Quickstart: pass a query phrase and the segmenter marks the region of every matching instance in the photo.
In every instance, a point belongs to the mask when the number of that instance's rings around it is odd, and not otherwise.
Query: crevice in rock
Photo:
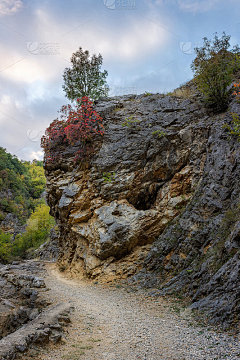
[[[71,251],[69,255],[69,258],[68,261],[70,265],[75,255],[75,252],[77,247],[77,243],[73,243],[73,245]]]
[[[148,187],[140,191],[135,198],[129,199],[129,203],[134,206],[137,210],[149,210],[151,207],[155,202],[156,201],[159,189],[166,183],[164,182],[160,182],[162,183],[158,183],[152,184]]]

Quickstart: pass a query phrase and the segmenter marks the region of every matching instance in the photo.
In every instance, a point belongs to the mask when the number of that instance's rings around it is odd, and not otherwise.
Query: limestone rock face
[[[103,117],[106,130],[104,136],[95,143],[96,151],[89,164],[84,166],[74,164],[73,159],[77,148],[68,147],[59,161],[54,164],[45,164],[47,183],[47,199],[51,209],[51,213],[57,221],[60,231],[60,249],[59,264],[70,270],[93,276],[104,273],[108,259],[112,263],[126,256],[137,247],[151,244],[174,218],[181,212],[192,197],[195,188],[201,179],[206,153],[206,148],[210,123],[209,118],[200,104],[191,100],[185,100],[162,95],[152,96],[127,96],[100,100],[95,108]]]
[[[58,258],[59,254],[59,236],[58,229],[55,227],[50,230],[49,241],[48,241],[43,244],[37,249],[34,252],[33,256],[42,260],[44,260],[56,262]]]
[[[208,115],[196,98],[184,99],[156,94],[148,96],[128,96],[100,100],[95,109],[103,116],[105,128],[105,136],[94,143],[96,151],[87,165],[74,165],[73,160],[77,147],[68,147],[56,164],[45,164],[47,180],[47,198],[52,214],[58,222],[59,230],[60,255],[58,261],[59,265],[73,274],[108,280],[131,277],[129,281],[144,287],[157,287],[156,294],[181,294],[190,298],[194,309],[207,311],[211,322],[222,323],[227,327],[239,318],[240,300],[239,292],[240,284],[240,262],[239,258],[240,240],[239,211],[240,193],[240,145],[234,136],[230,138],[223,124],[231,124],[231,113],[240,113],[240,105],[233,99],[226,114]]]
[[[232,118],[231,113],[240,113],[240,105],[234,101],[229,105],[229,111],[212,117],[206,147],[206,152],[202,178],[196,187],[191,201],[187,205],[182,214],[174,219],[154,243],[145,260],[144,273],[141,281],[137,275],[135,281],[139,282],[139,286],[148,286],[150,276],[152,284],[159,289],[158,294],[181,294],[190,298],[193,303],[190,307],[208,313],[210,323],[222,323],[226,329],[233,324],[238,324],[240,317],[240,234],[240,225],[239,221],[240,215],[240,145],[236,136],[229,136],[222,125],[231,123]]]

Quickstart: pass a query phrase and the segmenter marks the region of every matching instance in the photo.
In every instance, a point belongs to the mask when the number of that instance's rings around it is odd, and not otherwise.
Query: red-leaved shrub
[[[240,99],[240,83],[236,83],[232,86],[234,86],[235,90],[233,93],[233,95],[235,95],[239,101]]]
[[[94,148],[90,146],[93,140],[96,136],[105,134],[101,116],[92,108],[93,104],[88,97],[83,97],[78,99],[75,107],[68,105],[62,107],[60,111],[60,120],[58,119],[54,120],[46,130],[44,135],[41,139],[41,147],[44,149],[46,162],[51,163],[55,161],[61,157],[61,154],[67,146],[72,145],[78,146],[78,150],[76,151],[74,161],[82,160],[81,161],[88,159],[90,155],[94,152]]]

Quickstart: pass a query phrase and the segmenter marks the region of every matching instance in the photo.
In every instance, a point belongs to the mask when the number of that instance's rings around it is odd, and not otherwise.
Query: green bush
[[[27,221],[26,231],[22,234],[17,235],[14,242],[12,247],[12,251],[15,256],[25,257],[28,250],[32,248],[36,249],[48,239],[49,235],[51,229],[55,224],[54,218],[49,215],[49,208],[42,199],[42,203],[40,203]]]
[[[0,261],[5,263],[6,262],[10,259],[11,255],[11,251],[12,247],[11,242],[12,235],[10,234],[4,233],[1,229],[0,232]]]
[[[49,215],[49,207],[42,201],[36,208],[27,221],[27,226],[25,232],[16,236],[14,241],[12,241],[12,234],[7,234],[0,230],[0,260],[3,262],[7,262],[16,258],[25,258],[30,248],[31,249],[36,249],[48,239],[51,229],[55,224],[54,218]]]
[[[27,162],[20,161],[14,156],[13,156],[5,151],[7,150],[0,147],[0,189],[1,193],[0,200],[0,211],[5,217],[7,213],[15,213],[22,224],[23,224],[37,205],[39,201],[39,198],[45,188],[45,182],[46,182],[44,174],[43,163],[39,161]],[[4,220],[0,216],[0,221]]]
[[[152,135],[156,135],[160,138],[166,136],[166,133],[162,132],[164,131],[157,130],[153,132],[152,131]]]
[[[4,213],[0,212],[0,222],[4,220],[6,216]]]
[[[203,95],[206,106],[218,111],[225,111],[228,105],[228,87],[232,82],[235,74],[240,68],[240,50],[238,45],[234,46],[231,50],[230,37],[223,33],[223,36],[219,39],[216,33],[213,40],[209,40],[205,37],[204,39],[203,47],[195,48],[196,56],[191,65],[191,69],[193,70],[196,84],[198,89]]]

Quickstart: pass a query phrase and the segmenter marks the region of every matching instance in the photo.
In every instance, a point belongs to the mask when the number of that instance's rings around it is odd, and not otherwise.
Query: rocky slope
[[[134,275],[129,281],[138,282],[139,286],[156,287],[155,294],[175,293],[184,293],[193,301],[192,307],[207,310],[213,322],[223,322],[227,326],[239,318],[239,272],[240,268],[239,251],[239,215],[238,208],[240,191],[239,184],[239,143],[232,137],[229,141],[227,131],[222,129],[222,124],[231,122],[230,112],[239,112],[240,107],[233,99],[228,113],[217,115],[209,115],[195,97],[185,99],[157,94],[148,96],[127,96],[98,101],[97,110],[103,117],[106,130],[103,139],[95,144],[97,149],[88,166],[75,166],[72,160],[77,149],[73,147],[67,148],[61,159],[53,165],[44,165],[47,179],[47,198],[52,214],[58,222],[60,251],[58,262],[61,269],[82,276],[110,280],[117,277],[124,278]]]
[[[12,239],[14,240],[16,235],[24,232],[26,228],[26,224],[24,225],[20,225],[20,222],[16,215],[12,214],[13,213],[8,213],[5,218],[0,224],[0,230],[1,230],[6,233],[13,235]]]
[[[41,260],[45,260],[49,261],[56,262],[59,256],[59,235],[58,230],[55,226],[50,230],[49,239],[49,240],[43,244],[37,249],[36,249],[32,255],[32,258],[37,258]]]
[[[18,358],[22,355],[21,359],[26,359],[34,357],[39,351],[39,347],[50,343],[55,344],[61,341],[63,333],[65,332],[64,327],[70,323],[69,313],[72,308],[69,302],[60,303],[55,301],[55,304],[50,300],[44,279],[46,274],[45,265],[43,262],[31,261],[26,261],[21,263],[15,261],[13,264],[4,266],[0,265],[0,360],[12,360]]]
[[[41,264],[37,263],[20,263],[16,262],[11,265],[0,266],[0,339],[8,334],[13,332],[29,321],[33,320],[39,313],[41,309],[46,305],[46,302],[41,295],[41,292],[46,286],[43,279],[35,276],[34,276],[37,272],[38,276],[41,274]]]

